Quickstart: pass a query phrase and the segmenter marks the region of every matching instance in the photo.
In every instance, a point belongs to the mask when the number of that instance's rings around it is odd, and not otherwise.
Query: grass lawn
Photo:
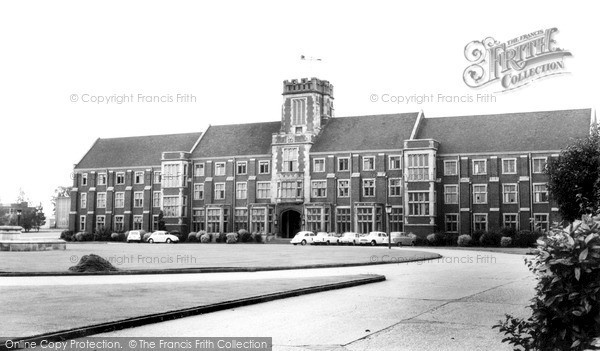
[[[67,249],[62,251],[12,252],[2,252],[0,263],[0,274],[4,272],[67,272],[68,268],[77,264],[83,255],[96,254],[109,261],[120,270],[152,270],[220,267],[240,267],[244,268],[267,267],[291,267],[315,265],[346,264],[367,264],[373,262],[369,259],[374,255],[382,255],[387,249],[383,247],[321,246],[306,246],[255,244],[184,244],[160,244],[118,243],[110,242],[108,243],[67,243]],[[404,258],[408,261],[414,259],[435,258],[439,255],[420,251],[394,249],[394,256]]]
[[[144,283],[118,284],[66,285],[44,285],[4,286],[0,295],[0,329],[2,333],[0,340],[28,337],[48,333],[170,311],[207,305],[279,292],[322,285],[363,279],[375,275],[357,275],[353,276],[340,276],[240,281],[212,281],[172,283]]]

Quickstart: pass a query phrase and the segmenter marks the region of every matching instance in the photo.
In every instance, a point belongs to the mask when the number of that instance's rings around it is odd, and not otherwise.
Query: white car
[[[342,234],[342,235],[339,239],[339,244],[347,244],[354,245],[359,244],[359,240],[362,235],[354,232],[346,232]]]
[[[312,244],[316,235],[316,234],[310,231],[299,231],[290,242],[294,245],[301,244],[301,245]]]
[[[383,232],[376,231],[372,232],[371,232],[367,235],[360,238],[359,242],[361,245],[364,244],[369,244],[373,246],[375,246],[379,244],[387,244],[388,242],[388,237],[387,233]]]
[[[313,240],[313,244],[323,244],[327,245],[334,244],[338,244],[339,240],[338,236],[335,235],[335,233],[318,232],[314,238]]]
[[[152,233],[148,239],[148,243],[174,243],[179,241],[178,237],[169,233],[165,231],[156,231]]]
[[[145,231],[141,230],[131,230],[130,232],[129,230],[127,237],[127,241],[128,243],[133,242],[141,242],[144,234],[145,234]]]
[[[414,246],[415,244],[416,239],[414,235],[412,234],[408,234],[404,232],[391,232],[390,235],[391,235],[392,243],[398,246]]]

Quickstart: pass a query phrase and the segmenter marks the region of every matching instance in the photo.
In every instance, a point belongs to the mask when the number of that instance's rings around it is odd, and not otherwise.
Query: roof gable
[[[456,117],[428,118],[423,119],[421,128],[417,135],[417,139],[434,139],[440,142],[439,154],[495,152],[548,151],[558,151],[568,144],[574,139],[584,137],[589,134],[591,119],[591,109],[578,109],[576,110],[549,111],[467,116]]]
[[[191,133],[163,135],[97,139],[91,148],[74,168],[78,169],[99,168],[126,167],[157,166],[161,164],[162,151],[184,151],[189,152],[202,134],[203,133]]]

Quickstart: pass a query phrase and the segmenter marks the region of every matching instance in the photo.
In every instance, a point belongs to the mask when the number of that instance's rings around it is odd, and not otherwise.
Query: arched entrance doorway
[[[281,213],[281,224],[280,228],[281,232],[281,238],[293,238],[295,234],[299,232],[301,228],[301,215],[298,211],[292,210],[287,210]]]

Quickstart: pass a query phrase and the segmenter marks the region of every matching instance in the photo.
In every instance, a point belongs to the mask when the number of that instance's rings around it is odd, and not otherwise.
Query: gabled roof
[[[419,113],[412,113],[377,115],[373,115],[352,117],[332,118],[328,120],[317,140],[311,149],[311,152],[351,151],[358,150],[371,150],[402,149],[404,140],[409,139],[415,122]]]
[[[263,155],[271,153],[272,134],[279,132],[281,126],[281,122],[268,122],[241,124],[210,126],[206,131],[200,142],[195,148],[192,153],[192,158],[205,157],[217,157],[242,155]]]
[[[97,139],[89,151],[75,167],[77,169],[121,167],[157,166],[161,164],[162,151],[186,151],[188,153],[203,133],[192,133],[163,135]]]
[[[492,152],[547,151],[558,151],[568,144],[574,139],[584,137],[589,134],[591,118],[591,109],[577,109],[571,110],[515,113],[436,118],[424,118],[417,134],[417,139],[434,139],[440,142],[439,154]]]

